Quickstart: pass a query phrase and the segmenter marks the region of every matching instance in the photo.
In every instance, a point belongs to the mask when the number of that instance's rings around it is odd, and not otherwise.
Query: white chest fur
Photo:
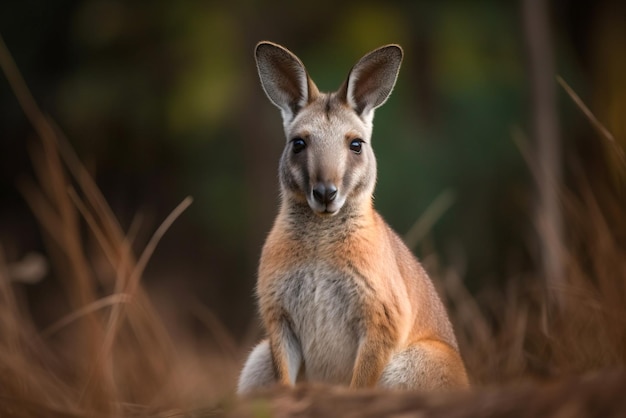
[[[364,310],[359,295],[364,291],[357,278],[331,268],[318,265],[314,267],[303,266],[281,277],[282,291],[277,294],[278,302],[282,306],[289,317],[291,327],[300,345],[303,360],[304,374],[308,380],[340,384],[349,384],[352,377],[354,363],[361,333]]]

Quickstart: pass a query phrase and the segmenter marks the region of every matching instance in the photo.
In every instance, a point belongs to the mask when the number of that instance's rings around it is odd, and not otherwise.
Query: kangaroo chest
[[[348,384],[351,378],[365,312],[363,301],[363,284],[353,275],[325,265],[316,264],[309,266],[302,266],[282,277],[282,290],[277,294],[279,303],[283,306],[290,319],[292,328],[300,343],[303,357],[304,374],[308,380],[321,381],[340,384]]]

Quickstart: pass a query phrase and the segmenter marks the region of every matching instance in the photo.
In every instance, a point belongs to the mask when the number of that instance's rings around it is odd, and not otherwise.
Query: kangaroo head
[[[260,80],[267,96],[281,111],[287,143],[281,159],[279,173],[283,199],[305,203],[316,213],[330,215],[338,213],[346,203],[357,206],[371,200],[376,178],[376,161],[371,145],[372,124],[375,109],[385,102],[393,89],[403,56],[402,49],[397,45],[384,46],[367,54],[357,62],[338,91],[331,93],[321,93],[309,76],[302,62],[292,53],[282,46],[268,42],[262,42],[257,45],[255,53]]]

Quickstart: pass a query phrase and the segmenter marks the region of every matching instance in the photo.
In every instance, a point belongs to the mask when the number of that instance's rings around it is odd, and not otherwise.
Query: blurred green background
[[[260,40],[279,42],[300,56],[321,90],[335,90],[361,55],[387,42],[402,44],[406,58],[395,90],[388,103],[376,112],[373,142],[380,164],[375,206],[402,236],[440,195],[453,196],[452,204],[416,249],[417,255],[435,254],[462,273],[470,290],[501,283],[537,268],[536,233],[532,218],[536,189],[528,166],[513,139],[517,132],[530,136],[528,59],[519,1],[428,1],[344,2],[212,1],[6,0],[0,3],[0,32],[42,108],[56,120],[93,174],[126,230],[137,212],[144,216],[138,246],[185,195],[193,195],[195,203],[172,227],[152,258],[144,281],[163,305],[183,305],[190,299],[208,306],[235,335],[240,335],[254,322],[255,306],[253,292],[256,265],[265,235],[269,230],[278,204],[277,164],[284,141],[279,113],[263,95],[254,66],[253,47]],[[626,27],[624,3],[610,0],[580,2],[562,0],[550,2],[552,37],[557,69],[620,141],[624,141]],[[0,240],[10,261],[30,251],[44,251],[37,225],[16,186],[22,177],[32,177],[28,152],[34,133],[3,78],[0,85]],[[610,177],[602,162],[602,144],[570,99],[559,89],[559,105],[565,163],[575,161],[600,182]],[[59,291],[51,279],[29,287],[28,297],[33,305]],[[179,308],[180,323],[190,326]]]

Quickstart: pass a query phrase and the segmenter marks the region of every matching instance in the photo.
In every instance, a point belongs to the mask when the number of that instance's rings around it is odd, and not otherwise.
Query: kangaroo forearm
[[[268,328],[271,352],[278,383],[286,385],[294,385],[302,362],[302,356],[299,341],[285,318],[270,322]]]
[[[272,355],[272,359],[275,370],[277,381],[277,383],[284,385],[289,385],[290,383],[288,366],[288,362],[287,358],[286,351],[280,342],[275,340],[270,339],[270,346]]]
[[[355,361],[353,377],[349,387],[353,388],[365,388],[375,386],[391,354],[391,347],[381,342],[368,342],[361,344]]]

